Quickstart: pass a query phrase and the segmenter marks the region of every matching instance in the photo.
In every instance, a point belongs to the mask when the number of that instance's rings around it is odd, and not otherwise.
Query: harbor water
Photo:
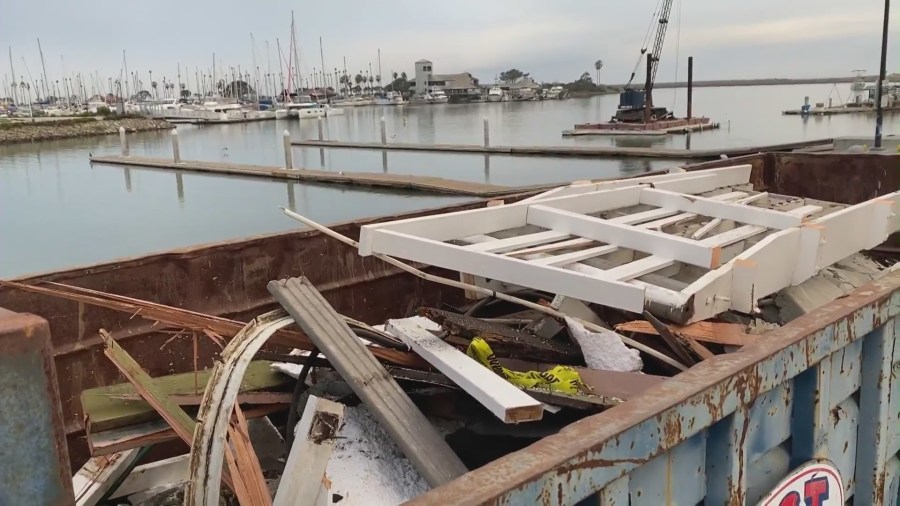
[[[13,277],[206,243],[294,229],[299,225],[278,212],[281,205],[324,223],[439,206],[466,200],[411,192],[378,190],[241,177],[207,175],[89,164],[89,155],[120,154],[118,137],[111,136],[0,146],[0,278]],[[325,139],[353,141],[380,141],[380,117],[385,116],[388,142],[482,144],[484,118],[489,120],[491,145],[582,145],[708,149],[781,143],[849,135],[868,136],[874,133],[874,116],[852,115],[805,118],[781,115],[781,110],[799,107],[807,94],[813,102],[840,102],[849,95],[849,85],[780,86],[699,88],[694,91],[694,115],[705,115],[722,125],[717,131],[649,139],[588,137],[562,138],[560,132],[576,123],[608,120],[615,111],[618,95],[556,101],[424,106],[347,108],[344,114],[322,121]],[[642,159],[565,159],[306,148],[293,149],[294,166],[327,170],[429,175],[512,186],[631,175],[678,165],[679,161]],[[279,166],[283,165],[282,132],[287,129],[295,139],[317,139],[317,121],[292,119],[216,126],[179,126],[181,159]],[[129,135],[132,155],[171,157],[171,140],[168,131]],[[655,102],[675,108],[677,115],[684,115],[685,89],[655,91]],[[900,115],[888,115],[885,120],[886,136],[900,129]]]

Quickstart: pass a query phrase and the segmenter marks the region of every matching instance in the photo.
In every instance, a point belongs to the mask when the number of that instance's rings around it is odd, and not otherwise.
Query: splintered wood
[[[742,346],[756,342],[758,336],[745,333],[745,326],[741,324],[724,323],[704,321],[690,324],[685,326],[677,325],[670,325],[669,329],[675,333],[699,341],[723,345]],[[660,334],[649,321],[636,320],[615,325],[616,330],[622,332],[632,332],[655,335]]]

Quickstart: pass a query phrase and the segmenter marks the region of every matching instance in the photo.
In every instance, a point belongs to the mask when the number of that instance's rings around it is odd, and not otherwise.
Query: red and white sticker
[[[831,461],[822,459],[808,462],[796,469],[785,478],[766,496],[759,502],[759,506],[838,506],[844,504],[844,489],[840,472]]]

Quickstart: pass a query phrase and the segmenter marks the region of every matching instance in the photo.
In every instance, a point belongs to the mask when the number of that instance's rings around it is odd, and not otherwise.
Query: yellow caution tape
[[[556,366],[544,372],[534,371],[521,372],[513,371],[502,366],[485,340],[476,336],[471,342],[467,350],[467,355],[476,360],[513,384],[521,388],[528,389],[536,388],[572,394],[576,394],[589,391],[588,387],[584,384],[576,370],[567,366]]]

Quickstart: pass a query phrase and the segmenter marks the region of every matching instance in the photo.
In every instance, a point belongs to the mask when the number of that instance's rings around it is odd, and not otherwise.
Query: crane
[[[665,108],[654,108],[652,101],[652,88],[655,81],[664,44],[670,16],[674,0],[660,0],[657,10],[654,14],[644,45],[641,49],[641,53],[629,80],[620,96],[620,105],[613,120],[630,122],[643,121],[650,115],[660,118],[669,114]],[[647,57],[647,80],[644,90],[635,90],[630,88],[641,60],[646,53]],[[652,46],[647,44],[651,39],[650,32],[653,28],[653,21],[655,21],[655,29],[652,34]],[[652,50],[648,53],[648,49],[652,47]],[[645,116],[644,111],[650,113]]]

